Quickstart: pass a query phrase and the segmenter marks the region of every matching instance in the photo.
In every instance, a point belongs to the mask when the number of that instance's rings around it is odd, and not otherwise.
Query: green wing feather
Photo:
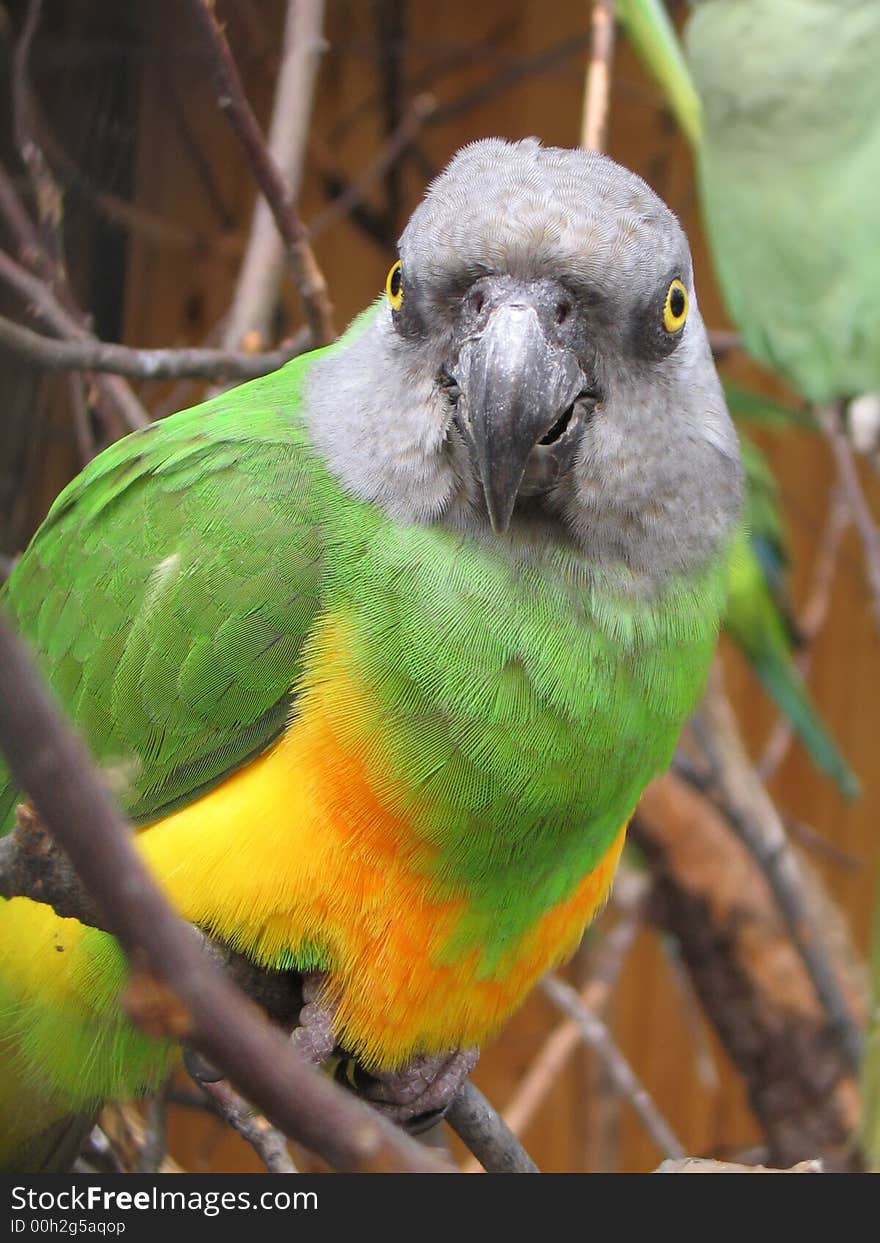
[[[741,447],[747,482],[745,522],[731,557],[724,628],[744,654],[759,680],[786,716],[818,767],[829,774],[848,797],[857,797],[860,785],[824,726],[792,659],[798,636],[786,595],[788,561],[775,481],[771,469],[753,442],[741,435]]]
[[[322,474],[297,428],[298,391],[313,354],[269,376],[124,438],[89,465],[61,494],[10,578],[0,600],[33,647],[42,670],[99,761],[122,774],[121,804],[141,824],[192,798],[263,747],[282,730],[290,710],[290,689],[299,672],[301,646],[318,608],[323,541],[319,512]],[[0,766],[0,831],[8,828],[19,794]]]

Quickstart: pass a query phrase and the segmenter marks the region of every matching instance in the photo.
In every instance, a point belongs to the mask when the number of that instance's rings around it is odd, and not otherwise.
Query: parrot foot
[[[302,977],[302,1006],[299,1013],[298,1025],[291,1034],[291,1039],[299,1051],[314,1065],[321,1065],[329,1060],[336,1047],[336,1036],[334,1030],[334,1008],[321,1000],[320,995],[325,979],[324,973],[317,972]]]
[[[399,1070],[388,1072],[369,1072],[353,1059],[342,1060],[337,1070],[337,1078],[350,1087],[387,1117],[402,1126],[412,1134],[418,1134],[436,1124],[444,1115],[478,1060],[479,1050],[474,1047],[438,1055],[419,1055]]]
[[[297,1026],[291,1034],[291,1039],[300,1052],[314,1065],[322,1065],[336,1059],[334,1077],[389,1118],[413,1134],[426,1130],[442,1118],[478,1060],[480,1050],[472,1048],[436,1055],[420,1055],[396,1071],[368,1071],[338,1045],[334,1028],[335,1008],[322,994],[326,980],[324,973],[316,972],[302,978],[302,1005]]]

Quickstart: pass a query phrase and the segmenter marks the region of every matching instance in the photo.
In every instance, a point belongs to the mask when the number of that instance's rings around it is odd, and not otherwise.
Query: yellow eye
[[[399,310],[403,300],[403,282],[401,261],[397,260],[391,268],[386,279],[386,293],[393,310]]]
[[[680,279],[676,278],[671,283],[668,289],[664,306],[663,323],[665,330],[669,333],[676,332],[682,328],[686,320],[688,312],[688,297],[686,288]]]

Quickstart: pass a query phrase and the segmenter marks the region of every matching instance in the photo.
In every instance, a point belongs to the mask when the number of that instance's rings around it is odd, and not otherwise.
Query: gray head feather
[[[580,550],[586,565],[614,575],[640,593],[651,593],[672,574],[695,572],[720,552],[738,515],[741,483],[738,445],[715,370],[694,291],[688,242],[674,216],[640,178],[598,154],[543,147],[534,139],[513,143],[490,138],[463,148],[429,190],[400,238],[405,300],[397,314],[385,298],[357,321],[331,352],[313,368],[307,392],[307,415],[316,444],[346,488],[404,522],[444,522],[511,549],[512,556],[566,539]],[[452,399],[466,346],[480,335],[476,317],[487,282],[495,290],[559,290],[574,314],[563,329],[550,324],[549,355],[576,355],[594,392],[586,406],[576,405],[570,453],[539,498],[524,483],[509,530],[499,536],[490,525],[469,427]],[[664,298],[673,277],[683,281],[690,303],[685,327],[672,335],[663,329]],[[540,474],[542,448],[536,446],[523,480]]]

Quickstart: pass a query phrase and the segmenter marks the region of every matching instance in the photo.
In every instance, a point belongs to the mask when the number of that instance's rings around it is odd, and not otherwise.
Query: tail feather
[[[846,797],[857,798],[861,790],[859,779],[844,759],[820,718],[796,669],[790,662],[765,658],[754,663],[753,667],[762,684],[775,701],[818,766],[834,780]]]

